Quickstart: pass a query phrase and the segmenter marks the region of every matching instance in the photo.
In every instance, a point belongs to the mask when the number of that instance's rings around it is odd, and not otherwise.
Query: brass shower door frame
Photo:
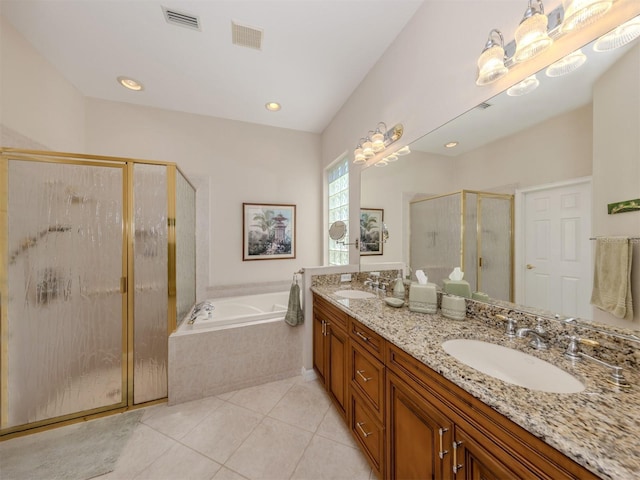
[[[149,164],[167,167],[167,221],[168,289],[167,338],[176,328],[176,246],[175,237],[176,195],[176,173],[179,169],[175,163],[118,157],[5,148],[0,147],[0,226],[2,230],[0,239],[0,437],[33,432],[108,414],[127,410],[134,407],[134,308],[135,297],[133,289],[135,272],[133,259],[134,247],[134,238],[133,171],[135,164]],[[10,160],[14,160],[118,168],[122,170],[123,187],[122,192],[122,227],[123,231],[121,292],[122,298],[122,400],[118,403],[7,428],[3,428],[8,422],[8,314],[6,306],[8,294],[8,166]],[[167,398],[146,402],[149,405]],[[185,179],[193,187],[184,174]]]
[[[460,241],[459,264],[462,271],[466,273],[465,264],[465,235],[467,231],[466,219],[467,205],[467,194],[474,194],[477,196],[476,201],[476,209],[477,213],[476,226],[476,249],[478,253],[482,252],[482,217],[481,202],[482,198],[495,198],[508,200],[510,203],[510,227],[509,231],[510,243],[510,286],[509,301],[513,302],[514,298],[514,277],[515,273],[514,268],[514,232],[515,227],[514,210],[514,195],[510,194],[502,194],[464,189],[453,192],[420,198],[411,201],[410,204],[414,204],[445,197],[460,195]],[[476,265],[476,286],[479,291],[482,282],[481,256],[478,256],[478,265]]]

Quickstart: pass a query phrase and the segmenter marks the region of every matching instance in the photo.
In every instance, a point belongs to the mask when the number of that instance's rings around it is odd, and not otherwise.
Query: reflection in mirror
[[[593,310],[589,303],[592,280],[592,242],[588,238],[602,233],[624,232],[624,220],[607,218],[605,204],[633,194],[620,192],[625,167],[630,172],[637,171],[638,158],[632,156],[640,146],[640,94],[637,87],[640,81],[640,46],[636,40],[621,48],[603,53],[594,52],[592,43],[581,48],[587,59],[580,68],[566,76],[548,77],[543,70],[537,74],[539,87],[526,96],[512,97],[502,93],[410,144],[411,154],[383,168],[366,168],[361,175],[361,204],[375,203],[385,209],[385,217],[390,229],[400,233],[385,245],[384,261],[400,261],[412,266],[415,250],[430,241],[429,236],[415,233],[410,218],[410,205],[413,200],[467,189],[500,194],[516,194],[515,231],[515,301],[520,305],[590,320]],[[571,222],[569,213],[553,220],[541,220],[534,230],[520,229],[524,214],[520,207],[527,197],[533,209],[551,201],[549,193],[556,194],[562,208],[584,207],[581,222]],[[529,245],[533,256],[558,250],[569,258],[551,260],[551,264],[570,263],[587,273],[586,277],[573,282],[573,274],[550,281],[543,280],[547,274],[536,261],[526,260],[525,251]],[[534,287],[534,292],[523,291],[528,279]],[[563,209],[550,206],[551,213]],[[542,249],[543,242],[548,242],[549,249]],[[452,149],[444,145],[455,143]],[[361,264],[370,260],[362,257]]]

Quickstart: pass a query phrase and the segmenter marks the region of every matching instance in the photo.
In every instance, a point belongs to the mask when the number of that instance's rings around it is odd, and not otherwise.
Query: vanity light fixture
[[[444,145],[446,149],[447,148],[452,148],[456,147],[459,143],[458,141],[450,141]]]
[[[281,105],[277,102],[269,102],[265,104],[265,107],[268,111],[275,112],[279,111],[281,109]]]
[[[516,30],[514,35],[516,44],[516,50],[513,57],[516,64],[533,58],[551,46],[553,41],[549,36],[547,31],[548,23],[548,19],[544,12],[544,8],[541,0],[536,0],[534,5],[533,0],[529,0],[527,9],[520,24]]]
[[[507,95],[512,96],[522,96],[527,94],[531,92],[537,88],[539,84],[539,80],[537,78],[535,74],[514,85],[507,90]]]
[[[608,12],[613,3],[613,0],[564,0],[565,8],[564,20],[560,29],[564,33],[577,30],[594,22]]]
[[[354,152],[354,164],[364,164],[370,159],[374,157],[379,153],[383,152],[389,145],[400,139],[403,133],[403,128],[402,124],[397,124],[389,130],[384,122],[379,122],[374,131],[369,131],[366,138],[361,138]],[[380,162],[389,162],[384,157]]]
[[[118,82],[122,86],[130,90],[137,91],[141,91],[144,89],[143,85],[139,82],[129,77],[121,76],[120,76],[116,78]]]
[[[579,49],[578,49],[549,66],[546,70],[546,75],[549,77],[557,77],[568,74],[576,70],[585,63],[587,59],[586,55]]]
[[[476,84],[480,86],[486,85],[498,80],[508,73],[508,69],[505,65],[506,57],[504,47],[504,39],[501,32],[496,29],[492,29],[489,34],[486,44],[477,62],[478,70]],[[499,40],[499,44],[494,40],[496,35]]]
[[[598,39],[596,41],[593,48],[595,52],[603,52],[612,50],[620,47],[626,45],[640,36],[640,15],[619,26],[612,31],[602,36]]]

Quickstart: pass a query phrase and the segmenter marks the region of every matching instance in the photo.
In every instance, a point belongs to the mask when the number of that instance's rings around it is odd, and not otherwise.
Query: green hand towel
[[[633,312],[631,286],[632,246],[627,237],[597,238],[596,245],[594,279],[591,302],[595,306],[614,315],[615,317],[629,320],[633,319]]]
[[[304,322],[304,314],[301,307],[300,300],[300,290],[299,286],[296,281],[291,286],[287,312],[285,316],[285,322],[291,326],[295,326],[300,325]]]

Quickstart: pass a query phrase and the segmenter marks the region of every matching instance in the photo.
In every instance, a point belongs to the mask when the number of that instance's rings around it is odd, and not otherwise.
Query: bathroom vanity
[[[562,350],[532,351],[526,339],[511,339],[505,336],[502,322],[472,317],[461,321],[447,319],[438,314],[411,313],[406,307],[392,308],[376,295],[365,299],[336,296],[337,286],[314,286],[314,366],[337,409],[345,420],[357,442],[380,478],[397,479],[477,479],[532,478],[555,479],[636,478],[640,468],[640,456],[637,452],[640,429],[638,372],[626,372],[631,388],[623,389],[607,383],[607,372],[597,365],[583,362],[574,365],[563,357]],[[581,381],[586,389],[579,393],[561,394],[533,390],[502,381],[473,369],[446,353],[441,346],[445,341],[458,338],[478,339],[526,352],[556,365]]]

